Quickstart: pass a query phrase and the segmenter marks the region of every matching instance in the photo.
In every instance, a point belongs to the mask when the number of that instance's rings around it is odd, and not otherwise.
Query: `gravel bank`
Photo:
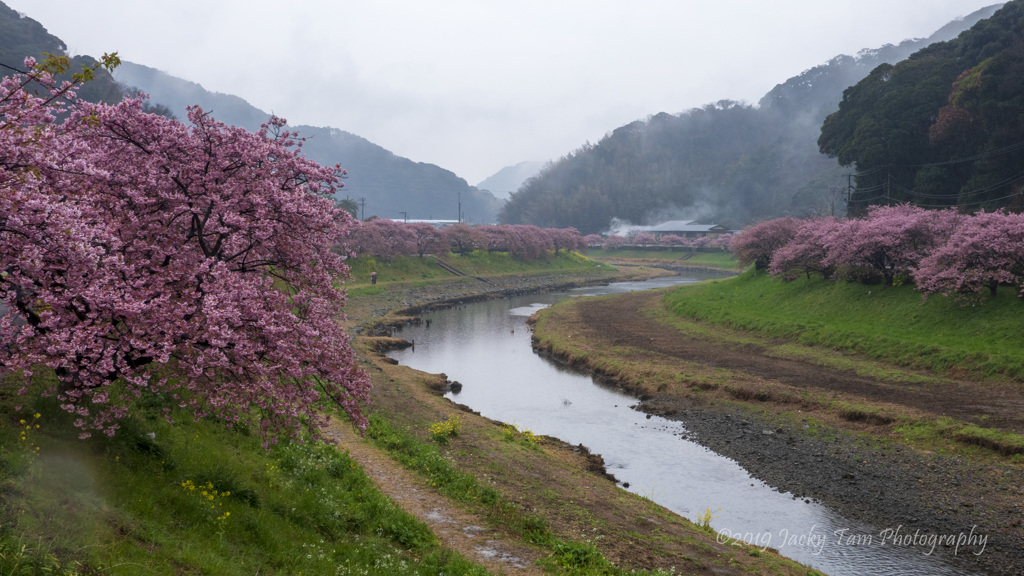
[[[637,409],[683,422],[690,433],[690,439],[732,459],[770,486],[799,498],[815,500],[851,519],[875,526],[877,534],[884,530],[901,528],[902,534],[945,535],[973,534],[986,537],[984,545],[962,546],[954,556],[954,546],[938,546],[935,553],[974,573],[1024,575],[1024,541],[1021,537],[1020,499],[1014,496],[1017,487],[1024,485],[1024,474],[1016,467],[976,465],[957,458],[917,452],[902,445],[874,443],[858,437],[777,424],[737,408],[717,407],[709,409],[652,399],[641,403]]]

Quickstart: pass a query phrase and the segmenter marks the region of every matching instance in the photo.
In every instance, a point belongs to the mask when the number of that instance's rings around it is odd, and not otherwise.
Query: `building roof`
[[[661,232],[682,230],[689,226],[693,225],[695,221],[685,220],[675,220],[673,221],[668,221],[657,225],[642,227],[649,232]]]
[[[673,221],[669,221],[653,226],[644,226],[636,227],[635,230],[639,232],[657,233],[664,234],[678,232],[688,232],[692,233],[699,232],[721,232],[726,230],[723,226],[716,224],[698,224],[692,221],[684,220],[677,220]]]

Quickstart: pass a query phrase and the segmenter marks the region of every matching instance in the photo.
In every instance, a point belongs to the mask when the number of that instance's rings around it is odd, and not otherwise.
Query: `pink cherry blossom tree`
[[[554,247],[551,237],[542,229],[533,225],[503,225],[507,230],[508,242],[507,251],[511,257],[523,260],[534,260],[545,258]]]
[[[618,249],[625,245],[628,241],[626,237],[619,235],[609,235],[605,240],[603,244],[603,248],[607,250],[613,250]]]
[[[368,255],[389,261],[402,256],[410,256],[417,253],[417,240],[415,231],[403,223],[387,219],[375,218],[368,221],[359,223],[346,240],[345,246],[357,255]]]
[[[191,412],[194,418],[217,417],[229,424],[251,423],[271,445],[281,435],[298,437],[304,428],[315,434],[325,418],[317,409],[324,400],[345,410],[359,426],[366,426],[360,407],[368,400],[369,384],[340,325],[345,297],[336,286],[348,272],[341,256],[332,252],[351,220],[326,197],[339,188],[340,167],[323,167],[298,155],[295,136],[275,117],[256,134],[220,124],[196,107],[187,112],[190,126],[142,111],[141,100],[127,100],[113,107],[75,101],[69,85],[56,86],[51,75],[27,61],[28,71],[0,81],[0,298],[9,310],[0,320],[0,368],[24,371],[26,381],[37,366],[52,368],[59,382],[52,391],[86,437],[95,430],[112,435],[140,397],[153,395]]]
[[[724,251],[728,251],[733,237],[735,236],[731,233],[723,233],[710,237],[706,237],[707,241],[705,245],[709,248],[718,249]]]
[[[583,239],[579,231],[573,227],[568,228],[554,229],[544,229],[544,232],[551,243],[556,254],[561,250],[571,251],[574,250],[582,250],[586,248],[586,244]]]
[[[824,263],[840,225],[839,220],[833,217],[800,221],[794,237],[782,247],[775,251],[768,270],[770,274],[783,276],[787,280],[795,279],[795,274],[804,273],[809,280],[812,274],[821,274],[826,277],[831,276],[833,269]]]
[[[388,253],[389,248],[378,227],[369,222],[355,221],[349,228],[343,243],[344,249],[355,257],[367,255],[376,257]]]
[[[632,243],[634,245],[638,245],[645,249],[649,245],[657,244],[657,240],[654,235],[647,233],[639,233],[633,238]]]
[[[872,206],[866,218],[845,221],[837,227],[824,262],[826,266],[845,267],[850,272],[866,271],[882,278],[884,287],[892,286],[896,278],[910,279],[911,273],[924,258],[940,243],[953,234],[965,217],[952,210],[929,210],[905,204],[896,206]]]
[[[510,235],[510,230],[508,226],[491,225],[479,226],[478,230],[483,234],[486,239],[486,249],[489,253],[494,252],[507,252],[511,244]]]
[[[791,217],[786,217],[758,223],[745,229],[733,237],[729,247],[741,265],[747,265],[754,263],[756,270],[766,270],[775,253],[793,238],[799,225],[799,220]]]
[[[952,235],[921,262],[914,272],[914,279],[919,289],[927,295],[936,293],[954,297],[966,303],[978,301],[986,288],[993,298],[999,285],[1010,285],[1020,288],[1024,282],[1024,215],[995,212],[977,214],[964,220]]]
[[[452,250],[460,254],[470,253],[476,250],[480,250],[487,249],[488,237],[478,228],[469,226],[465,224],[459,223],[448,227],[445,231],[448,237]]]
[[[599,248],[603,246],[604,242],[604,238],[597,234],[588,234],[583,238],[584,244],[589,248]]]
[[[662,246],[685,246],[687,243],[686,238],[678,235],[672,234],[668,234],[663,236],[658,240],[658,244]]]
[[[422,258],[426,254],[432,254],[439,255],[446,254],[451,250],[447,233],[443,230],[441,230],[428,223],[422,222],[407,225],[407,228],[413,232],[415,239],[415,250],[417,255]]]

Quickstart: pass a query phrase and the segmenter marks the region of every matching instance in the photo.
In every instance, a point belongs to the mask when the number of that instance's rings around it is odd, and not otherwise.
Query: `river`
[[[405,327],[401,337],[414,342],[414,347],[388,354],[399,362],[424,372],[444,373],[464,387],[448,397],[487,416],[574,444],[582,444],[605,459],[607,469],[626,487],[693,521],[710,508],[720,543],[741,540],[759,547],[773,547],[784,555],[825,573],[836,575],[892,574],[921,575],[957,575],[973,573],[930,553],[930,543],[895,527],[877,527],[850,520],[818,503],[781,492],[753,477],[737,463],[687,439],[685,423],[647,415],[633,408],[638,400],[548,361],[533,352],[527,318],[536,311],[563,299],[584,295],[618,293],[699,281],[710,275],[691,275],[487,301],[426,313],[422,325]]]

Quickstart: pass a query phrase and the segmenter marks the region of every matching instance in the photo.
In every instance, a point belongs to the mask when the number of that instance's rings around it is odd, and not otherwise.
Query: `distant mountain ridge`
[[[193,105],[199,105],[206,111],[211,113],[217,120],[229,125],[239,126],[251,131],[258,130],[268,119],[270,115],[237,96],[209,91],[197,83],[172,76],[154,68],[126,61],[113,71],[115,79],[129,89],[136,88],[150,95],[152,101],[167,106],[180,119],[184,119],[186,107]]]
[[[1001,5],[993,5],[946,25],[926,39],[909,40],[875,49],[863,50],[856,56],[838,56],[774,87],[754,106],[726,99],[678,114],[660,113],[615,129],[595,145],[586,145],[551,163],[513,195],[498,217],[501,222],[557,227],[573,226],[586,234],[606,231],[613,217],[642,225],[673,218],[717,222],[736,229],[754,221],[786,215],[802,216],[840,212],[847,179],[836,161],[820,153],[817,144],[822,121],[838,107],[844,91],[880,65],[900,61],[932,43],[949,40],[995,12]]]
[[[473,187],[452,172],[432,164],[415,162],[399,156],[361,137],[337,128],[291,125],[304,139],[303,154],[322,164],[339,164],[349,172],[340,195],[357,201],[365,209],[361,216],[376,216],[394,219],[458,219],[460,203],[466,222],[481,224],[493,222],[502,203],[492,195]],[[137,88],[150,95],[152,101],[168,106],[180,118],[184,118],[186,106],[198,105],[222,122],[252,130],[256,129],[271,116],[237,96],[208,91],[199,84],[175,77],[150,67],[125,61],[115,72],[115,78],[125,85]]]
[[[488,191],[500,199],[508,199],[512,193],[518,190],[525,181],[539,173],[546,163],[542,161],[525,161],[512,166],[503,168],[493,175],[485,179],[476,185],[478,189]]]

